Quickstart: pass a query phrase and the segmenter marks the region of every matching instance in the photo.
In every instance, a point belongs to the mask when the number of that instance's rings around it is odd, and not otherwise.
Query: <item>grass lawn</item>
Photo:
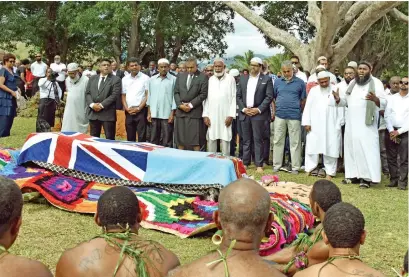
[[[338,175],[333,181],[341,188],[344,201],[349,202],[359,207],[364,214],[366,221],[367,239],[365,244],[362,248],[361,254],[364,261],[383,272],[387,276],[395,276],[390,267],[401,268],[404,254],[408,248],[408,192],[383,187],[387,180],[369,190],[361,190],[355,185],[341,185],[342,176]],[[14,254],[23,255],[41,261],[54,270],[60,254],[64,249],[75,246],[79,242],[90,239],[99,232],[91,216],[62,211],[45,204],[26,204],[24,207],[23,224],[19,238],[11,250]],[[142,229],[141,232],[142,236],[159,241],[178,255],[182,263],[187,263],[215,249],[208,237],[199,237],[188,239],[180,239],[175,236],[155,231]],[[12,136],[0,139],[0,146],[17,148],[22,146],[28,133],[35,131],[35,119],[16,118],[12,131]],[[314,177],[308,177],[303,174],[295,176],[285,173],[279,173],[280,181],[292,181],[311,185],[318,179]],[[249,169],[249,174],[254,174],[257,180],[262,176],[254,173],[254,167]],[[272,174],[271,167],[264,174]]]

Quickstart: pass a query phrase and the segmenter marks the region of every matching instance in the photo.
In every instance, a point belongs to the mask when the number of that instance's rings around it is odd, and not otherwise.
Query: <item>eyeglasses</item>
[[[407,85],[409,84],[409,82],[406,82],[400,81],[400,84]]]
[[[7,62],[14,63],[15,63],[15,60],[10,60]]]

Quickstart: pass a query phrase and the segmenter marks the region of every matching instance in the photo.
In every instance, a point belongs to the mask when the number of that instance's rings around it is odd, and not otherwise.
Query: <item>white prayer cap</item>
[[[240,75],[240,73],[238,69],[232,69],[229,71],[229,75],[234,76],[232,77],[236,77]]]
[[[354,61],[350,61],[348,64],[348,66],[355,68],[359,67],[358,66],[357,62]]]
[[[162,63],[169,64],[170,64],[168,60],[164,58],[160,58],[162,59],[159,59],[158,64],[164,64]]]
[[[263,64],[262,59],[258,57],[253,57],[255,58],[252,58],[250,62],[255,62],[261,65]]]
[[[316,68],[316,70],[322,69],[326,70],[326,67],[322,65],[318,65]]]
[[[330,75],[328,71],[322,71],[317,74],[317,79],[320,80],[318,79],[330,78]]]
[[[317,60],[317,62],[321,61],[322,60],[326,60],[328,59],[324,56],[320,56]]]
[[[78,69],[78,64],[76,63],[71,63],[67,65],[67,70],[68,72],[77,71]]]

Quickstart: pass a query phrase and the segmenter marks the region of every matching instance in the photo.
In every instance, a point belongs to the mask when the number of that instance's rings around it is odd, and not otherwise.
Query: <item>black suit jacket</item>
[[[141,72],[149,76],[150,77],[151,77],[156,74],[158,73],[158,71],[156,68],[153,74],[151,74],[151,70],[150,69],[146,69],[143,71]]]
[[[273,100],[273,86],[271,78],[267,75],[260,73],[254,97],[254,103],[253,107],[259,109],[261,113],[254,116],[250,117],[251,120],[270,120],[271,116],[270,105]],[[239,107],[239,120],[243,121],[247,115],[242,112],[243,108],[247,108],[247,86],[249,79],[249,75],[247,76],[242,76],[239,81],[237,89],[237,104]]]
[[[203,107],[202,102],[207,98],[208,92],[208,77],[203,73],[196,71],[193,76],[194,76],[189,90],[187,88],[187,83],[188,73],[179,73],[176,80],[175,87],[174,95],[176,106],[179,107],[182,103],[190,103],[193,105],[193,109],[187,113],[178,108],[176,112],[176,117],[187,117],[201,119],[203,111]]]
[[[121,93],[120,93],[116,101],[116,110],[123,110],[122,98]],[[118,69],[115,76],[119,77],[121,79],[125,77],[125,72],[119,69]]]
[[[90,77],[88,82],[86,91],[87,115],[89,120],[112,121],[116,121],[116,101],[120,94],[122,90],[122,86],[121,79],[115,75],[109,74],[103,85],[98,90],[98,86],[100,75],[95,75]],[[89,107],[91,103],[101,103],[104,108],[98,112],[95,111]]]

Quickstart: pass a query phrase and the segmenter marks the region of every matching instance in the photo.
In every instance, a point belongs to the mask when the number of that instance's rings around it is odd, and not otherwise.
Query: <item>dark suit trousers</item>
[[[130,115],[129,113],[125,112],[126,118],[126,123],[125,121],[126,126],[127,138],[128,141],[136,141],[136,133],[138,133],[138,142],[146,142],[146,137],[147,115],[147,108],[145,108],[138,113],[134,115]]]
[[[263,160],[268,163],[269,162],[270,150],[270,122],[271,121],[267,120],[265,122],[264,120],[263,137]]]
[[[408,183],[408,132],[398,136],[402,141],[398,144],[394,143],[390,138],[388,131],[385,135],[385,143],[387,156],[387,160],[391,181],[394,185],[398,184],[401,187],[407,187]],[[398,155],[399,157],[399,166],[398,163]]]
[[[116,126],[116,121],[107,121],[93,120],[89,120],[90,130],[90,135],[96,137],[100,137],[102,128],[103,126],[104,130],[106,139],[113,140],[115,140]]]
[[[232,124],[232,139],[230,143],[230,156],[235,156],[236,149],[237,145],[237,135],[238,131],[237,124],[238,126],[237,121],[238,121],[237,119],[233,119]]]
[[[173,124],[169,124],[167,119],[162,119],[152,118],[151,129],[151,134],[150,136],[151,140],[150,140],[152,144],[161,145],[166,147],[170,147],[172,146],[173,138]]]
[[[244,120],[240,122],[242,126],[243,144],[243,161],[244,165],[248,166],[251,162],[251,139],[253,138],[254,143],[255,157],[255,164],[258,168],[263,166],[263,140],[264,136],[265,120],[250,120],[250,117],[246,116]]]

